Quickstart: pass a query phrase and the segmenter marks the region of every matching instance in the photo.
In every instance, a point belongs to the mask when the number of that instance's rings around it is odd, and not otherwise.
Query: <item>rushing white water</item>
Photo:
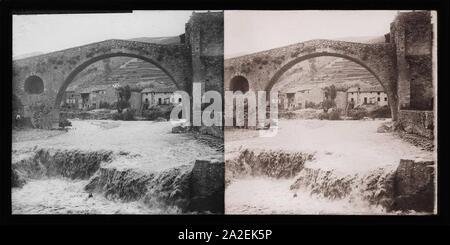
[[[168,214],[206,212],[211,210],[201,210],[196,206],[190,206],[190,200],[204,196],[193,196],[190,183],[191,172],[197,159],[205,161],[223,159],[222,154],[206,140],[201,141],[192,135],[171,133],[171,125],[168,121],[159,123],[145,121],[129,122],[86,120],[72,120],[73,126],[67,133],[54,135],[47,131],[38,131],[32,130],[16,132],[12,155],[12,210],[14,214]]]
[[[124,202],[108,200],[101,194],[94,194],[91,198],[88,192],[84,191],[84,186],[90,181],[86,180],[74,180],[58,178],[49,179],[31,180],[21,188],[12,188],[12,206],[13,214],[134,214],[161,213],[161,210],[153,210],[149,209],[139,202]]]
[[[346,198],[332,200],[315,195],[311,195],[308,191],[300,189],[291,190],[290,187],[294,181],[294,178],[284,179],[277,179],[265,177],[254,177],[256,178],[235,179],[227,188],[225,195],[226,213],[229,214],[372,214],[387,214],[385,210],[379,206],[373,206],[362,200]]]

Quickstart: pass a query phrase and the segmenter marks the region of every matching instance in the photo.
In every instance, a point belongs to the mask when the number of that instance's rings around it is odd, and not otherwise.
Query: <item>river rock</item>
[[[398,167],[396,171],[395,182],[395,189],[394,210],[414,210],[420,212],[434,212],[435,188],[435,166],[434,161],[416,160],[401,159]]]
[[[172,133],[186,133],[189,129],[189,127],[181,126],[176,126],[172,128]]]

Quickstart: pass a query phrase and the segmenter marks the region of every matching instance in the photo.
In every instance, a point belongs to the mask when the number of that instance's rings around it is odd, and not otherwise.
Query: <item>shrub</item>
[[[122,120],[122,113],[117,112],[112,114],[112,119],[115,120]]]
[[[330,99],[325,99],[327,100],[324,100],[322,104],[322,109],[325,111],[323,112],[328,112],[329,109],[335,106],[335,105],[334,101]]]
[[[124,112],[122,114],[123,117],[122,120],[129,121],[131,121],[135,119],[134,117],[135,111],[134,109],[129,109]]]
[[[340,114],[340,110],[336,108],[332,109],[334,110],[328,112],[328,119],[331,120],[339,120],[341,119]]]
[[[116,104],[117,109],[119,113],[121,113],[123,109],[127,108],[128,106],[129,108],[129,105],[128,101],[127,101],[120,99],[122,100],[119,100]]]
[[[99,107],[99,108],[103,109],[107,109],[111,108],[111,105],[107,102],[100,102]]]
[[[307,101],[305,104],[305,108],[309,108],[318,109],[320,106],[317,104],[311,101],[312,102]]]
[[[65,119],[60,118],[59,123],[59,127],[63,129],[66,127],[71,126],[73,125],[71,123],[68,119],[64,118]]]
[[[329,118],[329,114],[325,112],[321,112],[318,116],[319,119],[322,120],[328,120]]]
[[[121,112],[123,113],[117,112],[111,115],[113,120],[117,120],[132,121],[136,119],[134,118],[135,110],[133,109],[128,109],[128,110]]]
[[[296,113],[289,111],[285,112],[279,113],[279,117],[281,118],[288,119],[295,119],[296,117]]]
[[[32,124],[35,128],[47,128],[50,126],[45,124],[47,124],[46,119],[47,115],[51,112],[52,108],[51,107],[44,104],[34,104],[32,105],[31,106],[32,116],[31,120]]]
[[[391,111],[389,107],[390,106],[384,105],[386,106],[377,107],[369,113],[369,116],[372,118],[390,118],[391,116]]]
[[[354,120],[359,120],[363,119],[363,118],[368,116],[368,110],[362,107],[358,107],[353,109],[352,109],[348,111],[348,116],[352,118]]]
[[[172,110],[174,106],[172,105],[166,105],[162,106],[160,105],[158,106],[154,106],[144,111],[143,112],[143,117],[144,117],[148,120],[155,120],[160,117],[165,119],[170,120],[170,115]]]
[[[341,111],[339,109],[335,108],[334,108],[328,112],[321,112],[318,116],[319,119],[322,120],[339,120],[341,119],[340,115]]]

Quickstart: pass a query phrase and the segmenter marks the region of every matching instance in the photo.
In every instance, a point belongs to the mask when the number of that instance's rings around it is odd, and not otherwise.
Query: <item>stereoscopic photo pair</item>
[[[374,215],[431,215],[437,213],[437,127],[437,32],[435,11],[303,11],[212,11],[134,11],[130,13],[74,14],[33,14],[17,13],[13,14],[12,129],[11,196],[12,214],[305,214]]]

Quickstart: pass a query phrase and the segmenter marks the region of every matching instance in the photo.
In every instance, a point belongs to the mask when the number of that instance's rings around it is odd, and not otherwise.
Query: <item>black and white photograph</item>
[[[223,132],[220,127],[201,125],[191,127],[186,119],[172,120],[171,113],[175,107],[190,105],[190,96],[194,82],[202,85],[205,90],[223,92],[223,11],[133,11],[128,13],[68,14],[13,14],[12,149],[11,156],[11,196],[12,214],[223,214],[224,196]]]
[[[282,239],[300,241],[302,237],[345,238],[367,229],[370,238],[384,239],[387,233],[402,235],[402,242],[424,234],[426,226],[433,232],[440,225],[449,225],[449,166],[445,149],[447,124],[445,114],[448,86],[448,1],[440,0],[250,1],[177,1],[164,0],[56,1],[0,0],[0,80],[4,82],[2,99],[5,116],[3,158],[0,170],[1,200],[0,224],[11,225],[20,235],[14,238],[48,239],[47,232],[59,234],[56,228],[78,234],[66,237],[88,241],[87,232],[127,243],[144,235],[149,241],[210,243],[224,241],[277,242]],[[23,234],[27,225],[37,225],[45,230],[36,236]],[[84,225],[87,233],[66,227]],[[370,226],[384,226],[387,232],[377,232]],[[93,226],[107,226],[108,235]],[[408,233],[399,231],[400,226],[407,226]]]
[[[436,214],[436,197],[437,157],[436,153],[437,53],[436,39],[438,34],[436,25],[437,15],[435,11],[406,10],[372,11],[347,10],[343,11],[225,11],[224,91],[239,92],[245,100],[239,108],[236,95],[232,116],[228,116],[234,125],[225,125],[225,214],[402,215],[423,215]],[[254,101],[268,100],[265,107]],[[243,119],[239,125],[238,112]]]

